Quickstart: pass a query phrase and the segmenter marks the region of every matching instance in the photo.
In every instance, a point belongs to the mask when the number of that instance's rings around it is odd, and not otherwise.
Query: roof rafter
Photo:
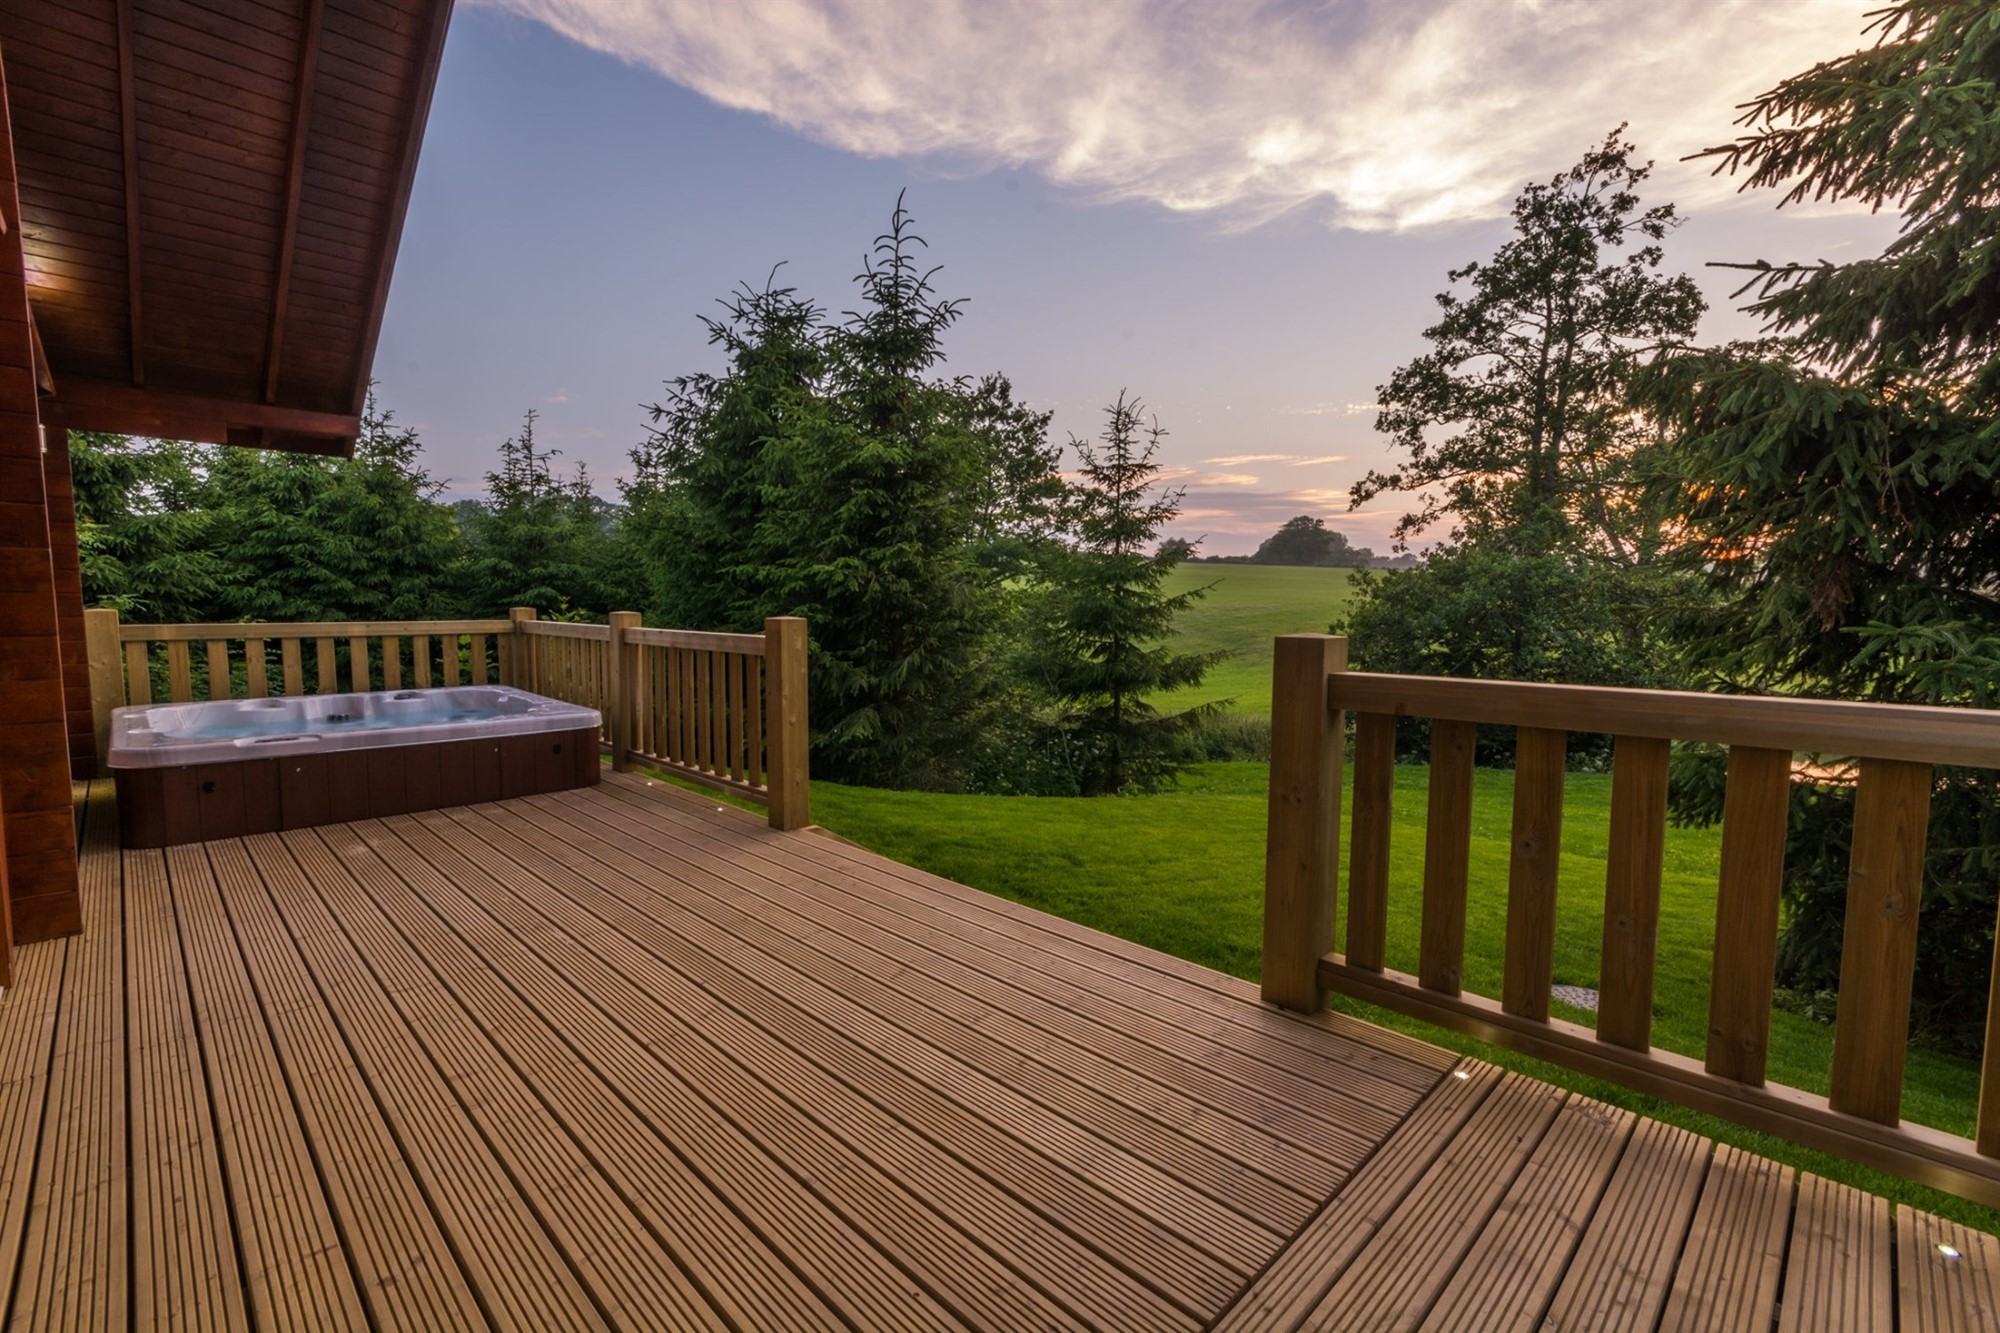
[[[130,341],[131,381],[136,388],[145,386],[143,323],[140,209],[134,43],[131,0],[117,0],[116,7],[121,138],[122,142]]]
[[[276,403],[305,164],[311,104],[315,81],[324,0],[307,0],[301,31],[297,77],[295,82],[291,139],[274,287],[274,294],[265,365],[264,402]]]
[[[155,389],[147,390],[65,376],[55,399],[73,429],[209,443],[233,443],[232,432],[264,432],[312,437],[325,441],[325,448],[313,447],[311,452],[344,454],[358,431],[358,416],[260,404]]]
[[[433,0],[421,45],[414,52],[416,83],[403,124],[390,210],[374,240],[375,284],[358,358],[353,409],[357,416],[364,408],[371,383],[369,377],[379,339],[398,244],[406,216],[428,112],[437,79],[445,37],[454,0]]]

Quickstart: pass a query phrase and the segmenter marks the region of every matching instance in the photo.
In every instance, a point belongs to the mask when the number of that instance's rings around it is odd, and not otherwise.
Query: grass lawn
[[[1259,975],[1266,769],[1257,763],[1203,765],[1174,791],[1150,797],[1087,800],[949,796],[813,784],[814,816],[829,829],[893,858],[1127,939],[1254,981]],[[1655,1042],[1699,1058],[1705,1037],[1718,833],[1669,829],[1659,939]],[[2000,1213],[1698,1114],[1516,1056],[1368,1006],[1342,1003],[1365,1017],[1990,1231],[2000,1230]],[[1568,778],[1555,981],[1596,986],[1610,778],[1578,774]],[[1499,994],[1511,810],[1511,773],[1481,770],[1476,781],[1465,983],[1470,992]],[[1416,971],[1426,768],[1398,770],[1389,937],[1390,966]],[[1978,1067],[1966,1060],[1913,1049],[1906,1084],[1905,1117],[1960,1134],[1970,1133],[1977,1102]],[[1769,1071],[1773,1081],[1824,1093],[1831,1059],[1832,1028],[1783,1012],[1774,1014]],[[1308,574],[1327,580],[1327,572],[1222,568],[1226,575]],[[1590,1016],[1558,1005],[1564,1016],[1588,1023]]]
[[[1213,589],[1180,618],[1174,645],[1177,651],[1229,650],[1234,656],[1214,668],[1200,687],[1176,692],[1160,700],[1162,706],[1174,709],[1230,698],[1229,711],[1261,717],[1270,715],[1272,637],[1288,633],[1326,631],[1330,622],[1342,612],[1350,597],[1351,570],[1228,564],[1186,563],[1173,570],[1164,587],[1170,595],[1213,583]]]

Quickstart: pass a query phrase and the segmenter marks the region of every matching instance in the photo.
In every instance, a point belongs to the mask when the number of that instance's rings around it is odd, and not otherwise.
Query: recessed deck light
[[[1939,1253],[1947,1259],[1954,1260],[1961,1258],[1961,1252],[1953,1246],[1947,1243],[1939,1243],[1936,1247]]]

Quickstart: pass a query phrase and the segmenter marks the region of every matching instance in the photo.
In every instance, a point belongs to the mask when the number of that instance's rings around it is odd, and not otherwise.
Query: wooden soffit
[[[449,17],[452,0],[0,0],[0,50],[10,94],[29,298],[57,413],[68,427],[325,453],[348,453],[358,426]]]

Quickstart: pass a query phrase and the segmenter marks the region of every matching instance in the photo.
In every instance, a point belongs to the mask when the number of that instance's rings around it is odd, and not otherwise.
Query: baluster
[[[1670,754],[1670,743],[1662,739],[1620,736],[1615,743],[1596,1033],[1599,1040],[1637,1051],[1649,1050],[1651,1029]]]
[[[1833,1109],[1892,1126],[1899,1121],[1917,943],[1917,931],[1933,773],[1931,765],[1878,759],[1860,760],[1829,1103]]]
[[[152,703],[152,689],[150,673],[149,645],[141,640],[125,643],[127,690],[130,703],[136,705],[145,705]]]
[[[1706,1066],[1708,1072],[1761,1087],[1765,1078],[1788,807],[1791,754],[1785,751],[1736,745],[1730,749],[1722,834]]]
[[[281,640],[281,663],[283,678],[283,691],[285,695],[295,697],[304,694],[302,648],[300,639],[287,637]]]
[[[741,757],[741,721],[739,695],[740,681],[736,659],[729,654],[717,654],[717,664],[722,674],[725,713],[723,718],[726,743],[726,770],[730,779],[740,779],[742,774]]]
[[[1388,892],[1394,782],[1395,719],[1387,714],[1357,714],[1347,915],[1346,958],[1350,964],[1379,972],[1385,966]]]
[[[1518,729],[1502,1003],[1504,1012],[1544,1022],[1549,1018],[1558,886],[1561,827],[1567,736],[1563,731],[1525,727]]]
[[[189,645],[185,640],[172,640],[167,643],[167,653],[169,676],[169,696],[171,703],[191,702],[192,692]]]
[[[246,671],[246,697],[260,700],[269,696],[267,649],[267,640],[260,638],[244,639],[244,656]]]
[[[1467,721],[1433,720],[1418,979],[1423,987],[1454,995],[1461,992],[1466,916],[1475,725]]]
[[[399,636],[384,635],[381,640],[381,658],[384,691],[401,690],[402,676],[401,662],[403,639]]]
[[[762,657],[746,655],[742,659],[744,674],[745,704],[748,721],[748,733],[746,747],[746,780],[753,786],[765,785],[765,759],[763,751],[763,719],[764,705],[762,681]]]
[[[679,663],[681,700],[679,760],[690,767],[699,767],[696,743],[698,733],[696,707],[696,658],[692,650],[681,649],[676,652]]]
[[[339,686],[334,638],[321,636],[316,642],[316,675],[315,694],[339,693]]]
[[[210,700],[225,700],[231,697],[231,673],[229,663],[227,640],[211,639],[206,642],[206,666],[208,677],[208,695]]]

